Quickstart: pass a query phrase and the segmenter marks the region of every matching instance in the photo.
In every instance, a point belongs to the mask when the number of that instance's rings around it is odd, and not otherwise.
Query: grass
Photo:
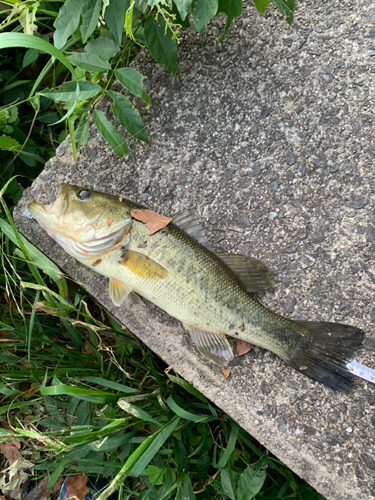
[[[19,456],[29,464],[19,471],[34,482],[48,476],[48,488],[53,487],[59,477],[74,474],[107,479],[98,498],[103,500],[113,493],[118,499],[211,499],[224,500],[275,499],[324,500],[218,408],[212,404],[190,384],[171,371],[147,348],[120,325],[77,284],[64,277],[50,261],[16,233],[15,228],[1,220],[1,268],[0,363],[1,376],[0,393],[0,446],[18,447]],[[9,465],[6,460],[2,463],[3,469]]]

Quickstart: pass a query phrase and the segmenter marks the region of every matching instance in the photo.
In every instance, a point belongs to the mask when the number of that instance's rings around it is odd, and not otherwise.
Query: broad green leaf
[[[193,491],[190,476],[186,473],[182,475],[183,479],[177,494],[177,500],[195,500],[196,498]]]
[[[25,34],[33,35],[34,31],[37,31],[37,26],[35,23],[37,10],[39,6],[39,2],[35,2],[30,10],[29,4],[19,4],[21,11],[19,18],[19,21],[23,28]]]
[[[130,0],[110,0],[109,5],[106,7],[104,17],[106,24],[115,37],[117,43],[120,45],[122,40],[122,35],[124,30],[125,18],[125,14],[128,9],[130,5]]]
[[[55,123],[58,119],[59,121],[60,115],[56,112],[49,111],[45,113],[38,115],[37,120],[41,122],[42,123],[50,124]]]
[[[126,12],[125,19],[125,26],[124,24],[126,35],[127,35],[133,40],[135,40],[132,29],[132,22],[135,0],[130,0],[130,5]]]
[[[75,79],[76,79],[76,75],[73,67],[69,61],[60,50],[59,50],[53,45],[38,37],[20,33],[15,33],[0,33],[0,50],[6,48],[23,47],[36,49],[49,54],[57,59],[69,69]]]
[[[113,57],[121,50],[119,46],[116,42],[106,36],[100,36],[87,44],[84,48],[87,53],[93,54],[97,54],[100,58],[104,60],[108,60]]]
[[[127,130],[132,136],[149,144],[148,135],[141,117],[136,109],[132,105],[129,100],[117,92],[110,90],[109,89],[108,94],[113,100],[115,104],[111,107],[115,116],[119,121],[125,130]]]
[[[104,72],[111,69],[111,65],[107,61],[103,61],[99,56],[95,54],[81,53],[76,53],[68,57],[69,61],[80,68],[90,72]]]
[[[85,43],[95,29],[97,25],[99,17],[100,10],[102,5],[102,0],[83,0],[82,13],[82,23],[80,27],[80,31],[82,36],[82,42]]]
[[[54,35],[54,44],[57,49],[63,48],[66,43],[68,38],[75,32],[79,25],[82,9],[83,4],[84,0],[66,0],[61,7],[58,15],[54,22],[54,26],[55,30]]]
[[[286,18],[286,20],[289,24],[293,24],[295,5],[295,0],[271,0],[271,4],[272,2],[280,11]]]
[[[39,94],[43,96],[58,102],[62,101],[65,102],[73,102],[76,98],[77,82],[73,81],[63,83],[58,90],[54,91],[44,91]],[[89,81],[79,81],[79,92],[78,97],[82,100],[89,99],[95,96],[103,90],[99,85]]]
[[[217,465],[215,466],[219,469],[221,469],[225,467],[228,461],[234,450],[237,440],[239,432],[239,425],[235,422],[233,420],[229,438],[226,449],[225,450],[222,454]]]
[[[241,475],[238,482],[237,489],[236,500],[251,500],[259,492],[263,485],[266,478],[267,461],[268,461],[267,453],[265,453],[256,463],[249,465]]]
[[[23,57],[22,66],[24,68],[28,66],[36,61],[39,55],[39,51],[38,51],[35,49],[28,49]]]
[[[208,23],[216,14],[218,10],[219,0],[192,0],[191,10],[195,26],[201,34],[206,28]]]
[[[240,16],[242,12],[242,0],[219,0],[218,13],[222,12],[227,15],[227,20],[224,31],[222,35],[219,39],[219,43],[223,41],[228,30],[234,18]]]
[[[31,152],[27,150],[29,146],[25,146],[25,148],[24,149],[19,151],[19,155],[25,158],[22,158],[25,163],[30,166],[35,166],[36,162],[45,163],[45,159],[44,159],[38,155]],[[36,147],[31,150],[36,151]],[[29,159],[29,161],[26,160]]]
[[[146,104],[150,107],[150,98],[148,94],[143,90],[143,75],[134,69],[132,68],[122,68],[116,71],[116,77],[124,87],[128,89],[132,93],[137,96],[143,99]]]
[[[127,153],[128,149],[126,141],[124,137],[119,133],[114,125],[106,119],[104,112],[100,110],[95,110],[94,115],[94,122],[99,132],[105,140],[110,146],[117,155],[121,158]]]
[[[20,143],[15,139],[11,137],[6,135],[2,135],[0,138],[0,149],[13,152],[22,149],[22,147]]]
[[[228,467],[226,465],[226,467],[222,469],[220,475],[221,481],[221,485],[224,491],[228,498],[232,500],[236,500],[236,495],[235,497],[236,490],[236,486],[234,476],[232,470]]]
[[[167,403],[170,408],[174,412],[180,417],[190,421],[197,422],[204,422],[211,421],[217,419],[213,416],[202,416],[195,413],[189,412],[180,407],[174,400],[172,396],[169,396],[168,400],[167,398]]]
[[[182,20],[184,21],[186,18],[187,14],[190,10],[191,4],[192,4],[192,0],[174,0],[174,2],[180,14]]]
[[[158,485],[162,485],[165,474],[165,471],[164,471],[158,467],[153,465],[148,465],[147,468],[147,475],[150,482],[151,483],[156,486]],[[15,390],[15,394],[17,393]]]
[[[266,9],[270,2],[270,0],[254,0],[254,3],[258,12],[260,15],[264,15]]]
[[[81,122],[75,131],[75,136],[77,147],[77,148],[82,145],[86,145],[88,141],[89,131],[89,122],[88,118]]]
[[[165,34],[165,22],[162,16],[158,15],[157,18],[151,15],[146,19],[144,27],[144,34],[147,46],[154,59],[166,69],[174,74],[176,72],[177,54],[177,45],[176,40],[173,39],[172,34],[169,29]],[[210,1],[218,1],[216,0],[207,0]]]

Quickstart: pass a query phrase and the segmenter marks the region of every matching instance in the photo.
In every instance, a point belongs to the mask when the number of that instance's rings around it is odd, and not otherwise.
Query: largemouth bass
[[[29,210],[48,234],[72,256],[89,267],[109,278],[109,295],[118,307],[129,294],[139,294],[182,322],[200,352],[217,364],[222,365],[234,358],[227,335],[268,349],[305,375],[336,390],[352,392],[354,377],[345,366],[363,342],[364,332],[353,326],[324,322],[293,321],[272,312],[257,301],[252,293],[269,287],[272,283],[271,274],[265,265],[254,259],[232,254],[215,254],[205,246],[207,242],[198,221],[183,216],[151,236],[145,224],[132,217],[132,210],[144,207],[122,198],[71,185],[62,185],[55,201],[47,206],[34,202],[29,205]]]

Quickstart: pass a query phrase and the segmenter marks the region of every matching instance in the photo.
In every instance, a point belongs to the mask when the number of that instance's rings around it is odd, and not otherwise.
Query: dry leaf
[[[254,344],[249,343],[245,341],[238,339],[236,339],[236,345],[237,349],[236,354],[237,356],[241,356],[245,354],[251,350],[254,346]]]
[[[224,376],[225,380],[229,377],[230,373],[230,370],[226,369],[222,369],[222,372]]]
[[[47,500],[52,497],[56,497],[56,493],[60,491],[64,478],[61,476],[57,479],[52,490],[46,489],[49,481],[49,477],[47,475],[25,496],[23,500]]]
[[[85,496],[90,491],[86,486],[88,479],[85,475],[81,474],[82,475],[77,475],[69,477],[68,481],[66,483],[67,492],[66,497],[69,498],[75,497],[81,500],[85,500]]]
[[[162,229],[168,225],[175,217],[166,217],[156,213],[151,210],[145,209],[133,209],[130,213],[131,217],[144,223],[149,230],[151,235]]]
[[[1,443],[0,444],[0,453],[3,454],[8,461],[10,466],[11,465],[17,460],[22,458],[22,456],[19,450],[20,448],[20,442],[17,438],[12,440]]]
[[[0,488],[3,494],[7,496],[10,492],[13,498],[16,491],[29,476],[31,474],[24,471],[28,470],[33,471],[34,464],[29,461],[22,459],[18,459],[12,464],[7,469],[0,471]]]
[[[85,340],[84,343],[84,349],[86,352],[88,354],[94,357],[96,357],[96,352],[92,345],[91,344],[88,340]],[[87,339],[91,339],[90,338],[89,334],[86,335]]]
[[[107,225],[108,227],[112,224],[113,220],[111,217],[108,217],[107,220]]]
[[[302,371],[308,369],[308,367],[304,365],[302,366],[300,366],[299,370]]]

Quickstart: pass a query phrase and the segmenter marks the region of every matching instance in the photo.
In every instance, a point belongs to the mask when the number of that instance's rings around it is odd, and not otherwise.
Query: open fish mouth
[[[42,226],[44,230],[46,225],[47,227],[51,224],[51,220],[66,215],[68,208],[68,202],[69,194],[66,185],[61,185],[57,194],[55,201],[49,204],[44,205],[37,202],[33,202],[28,205],[28,209],[30,212]]]

